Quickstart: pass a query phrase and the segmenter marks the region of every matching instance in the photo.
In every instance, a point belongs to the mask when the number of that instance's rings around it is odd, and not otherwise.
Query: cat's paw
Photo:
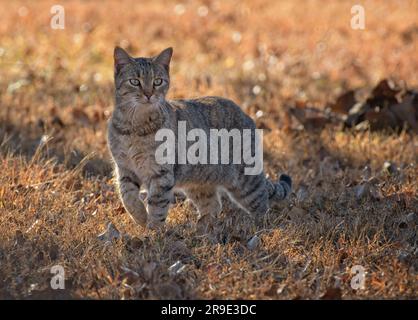
[[[158,231],[162,231],[164,229],[165,225],[165,221],[151,220],[149,222],[148,220],[147,227],[148,229]]]

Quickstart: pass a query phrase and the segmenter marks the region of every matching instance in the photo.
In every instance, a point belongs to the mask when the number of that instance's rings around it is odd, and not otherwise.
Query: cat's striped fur
[[[115,63],[115,92],[116,104],[108,128],[108,143],[115,165],[117,184],[124,207],[136,222],[144,226],[157,227],[165,221],[175,188],[181,189],[197,208],[200,215],[216,217],[222,208],[219,192],[225,191],[233,201],[245,210],[259,217],[267,211],[270,203],[284,199],[291,192],[291,178],[283,174],[277,182],[273,182],[266,178],[263,172],[257,175],[244,175],[244,164],[225,164],[213,165],[170,164],[160,165],[155,158],[155,150],[161,142],[155,142],[155,133],[161,128],[171,128],[176,134],[178,121],[187,121],[187,129],[199,128],[209,132],[210,128],[240,129],[255,129],[255,123],[235,104],[229,100],[217,97],[206,97],[198,99],[167,101],[165,97],[169,87],[169,65],[173,49],[169,48],[153,58],[133,58],[120,48],[116,48],[114,53]],[[145,189],[148,193],[144,203],[139,194],[140,189]]]

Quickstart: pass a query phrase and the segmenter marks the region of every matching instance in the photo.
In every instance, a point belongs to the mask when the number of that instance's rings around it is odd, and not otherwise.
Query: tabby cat
[[[174,190],[180,189],[197,208],[200,217],[216,217],[222,209],[220,193],[227,194],[235,204],[256,217],[261,217],[269,209],[269,205],[285,198],[291,191],[292,178],[283,174],[276,183],[265,177],[264,173],[249,175],[244,174],[244,164],[231,163],[227,164],[158,164],[155,153],[161,142],[155,140],[155,135],[159,129],[166,128],[176,133],[179,121],[185,121],[188,129],[199,128],[208,133],[211,128],[223,129],[256,129],[253,120],[248,116],[232,101],[218,97],[206,97],[195,99],[168,101],[166,97],[170,82],[169,67],[173,49],[168,47],[155,57],[147,58],[134,58],[121,48],[116,47],[114,53],[115,107],[108,125],[108,143],[115,166],[115,175],[120,196],[125,209],[138,224],[155,229],[163,225],[168,213],[169,206],[173,201]],[[140,189],[146,190],[147,195],[144,200],[140,195]]]

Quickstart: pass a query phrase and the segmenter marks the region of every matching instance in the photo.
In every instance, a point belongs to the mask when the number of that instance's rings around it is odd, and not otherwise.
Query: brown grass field
[[[98,299],[383,299],[418,299],[418,196],[418,136],[412,132],[342,130],[340,126],[329,124],[315,131],[299,130],[288,112],[288,106],[308,104],[321,109],[347,89],[371,90],[379,80],[390,77],[407,83],[409,87],[418,88],[418,1],[362,1],[366,11],[366,30],[350,29],[352,1],[294,0],[212,1],[62,1],[65,11],[65,30],[50,29],[50,8],[57,1],[12,1],[0,0],[0,299],[58,299],[75,298]],[[137,56],[152,55],[169,46],[174,47],[170,99],[216,94],[234,100],[264,128],[264,156],[266,172],[274,177],[281,172],[288,172],[294,180],[294,194],[266,215],[262,227],[255,228],[252,218],[228,204],[211,234],[203,237],[194,232],[196,220],[194,209],[188,202],[179,202],[171,209],[165,231],[158,233],[136,226],[124,211],[113,186],[110,159],[106,144],[106,121],[113,108],[113,48],[118,44]],[[50,289],[51,268],[60,264],[65,270],[65,290]],[[354,290],[351,286],[351,267],[362,265],[366,271],[364,289]],[[119,232],[119,237],[107,243],[97,238],[110,221]],[[175,275],[168,269],[179,260],[185,266]],[[251,251],[246,244],[256,234],[261,241]],[[370,192],[359,192],[363,185],[370,186]],[[384,170],[384,162],[392,165]]]

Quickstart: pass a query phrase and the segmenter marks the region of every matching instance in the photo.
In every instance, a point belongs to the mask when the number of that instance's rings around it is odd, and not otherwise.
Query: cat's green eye
[[[131,85],[135,86],[139,86],[140,85],[140,81],[137,79],[130,79],[129,81]]]
[[[162,84],[163,80],[160,78],[155,78],[153,84],[154,82],[154,86],[160,86]]]

